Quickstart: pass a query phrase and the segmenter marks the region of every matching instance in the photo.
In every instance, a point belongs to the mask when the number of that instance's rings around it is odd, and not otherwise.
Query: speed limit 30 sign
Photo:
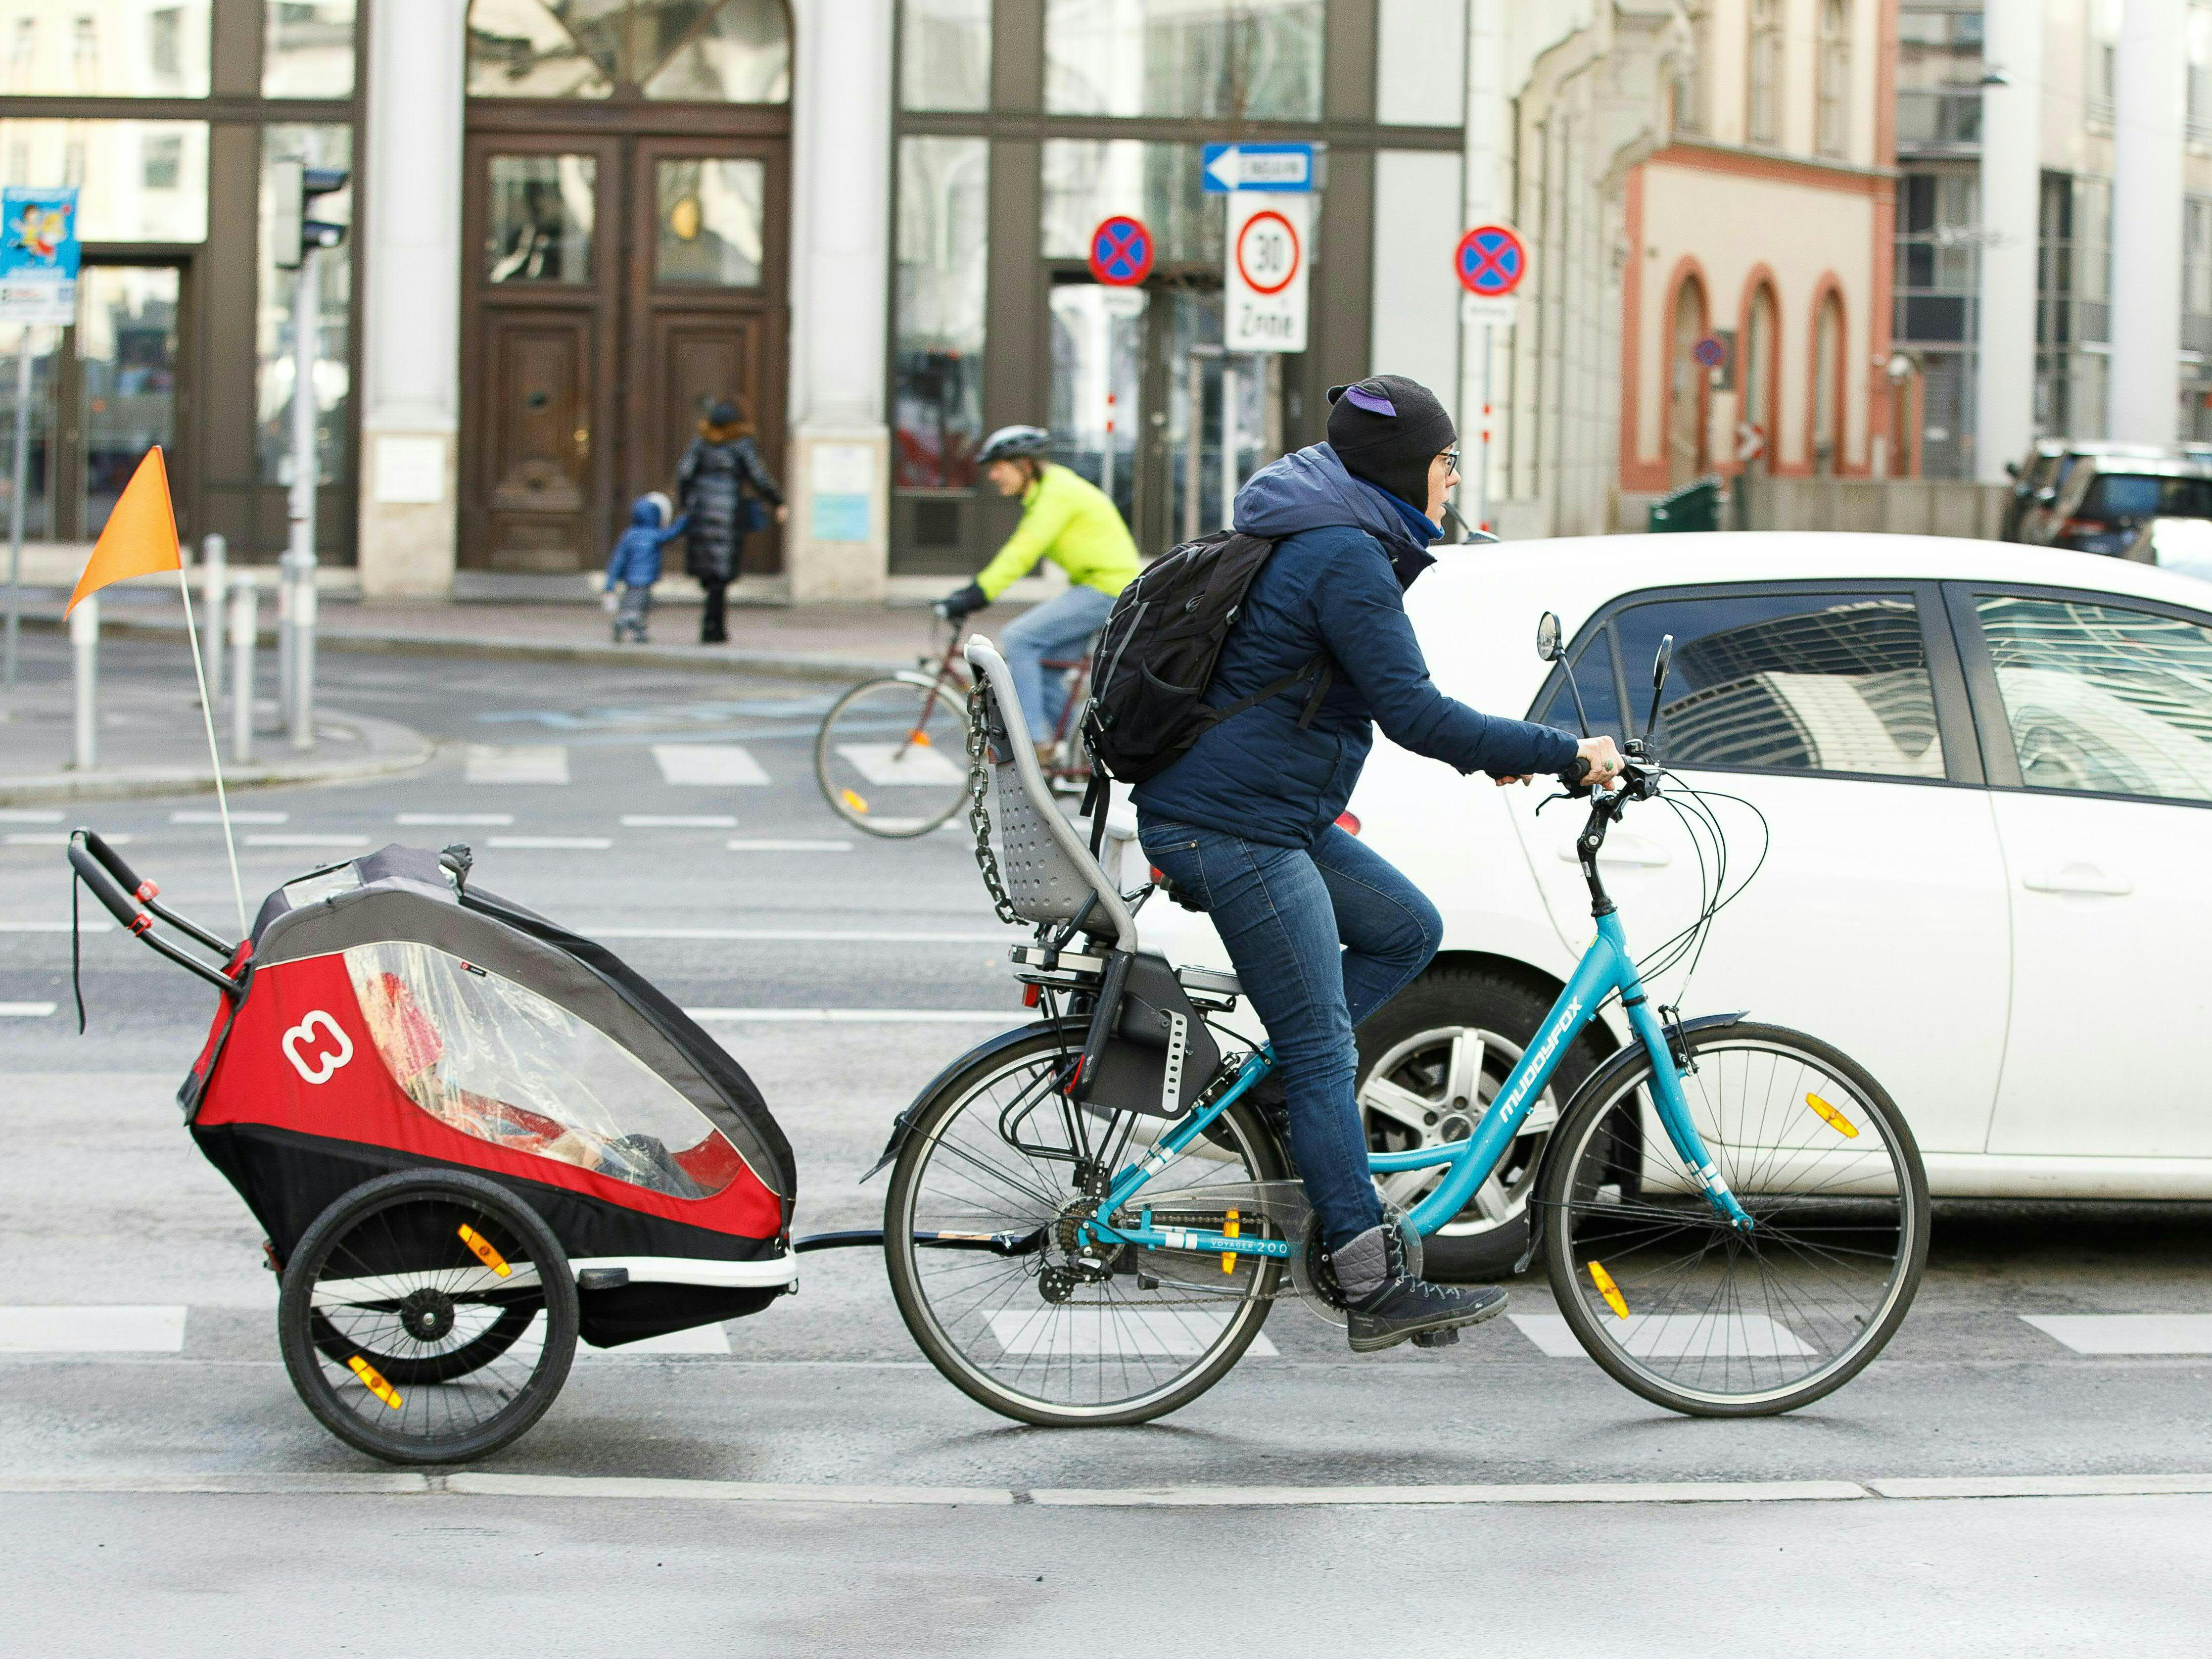
[[[1225,285],[1224,349],[1236,352],[1303,352],[1307,347],[1309,195],[1242,192],[1230,195]]]

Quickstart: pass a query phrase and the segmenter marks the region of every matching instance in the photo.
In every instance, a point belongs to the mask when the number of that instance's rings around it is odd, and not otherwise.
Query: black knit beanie
[[[1427,508],[1429,467],[1435,456],[1452,446],[1456,435],[1453,420],[1434,395],[1418,383],[1403,376],[1383,374],[1328,389],[1328,440],[1348,472],[1379,487],[1425,514]]]

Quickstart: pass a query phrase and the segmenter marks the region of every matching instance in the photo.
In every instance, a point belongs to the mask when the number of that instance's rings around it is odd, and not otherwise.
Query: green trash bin
[[[1676,489],[1649,505],[1646,527],[1650,533],[1719,531],[1724,483],[1717,475],[1708,474]]]

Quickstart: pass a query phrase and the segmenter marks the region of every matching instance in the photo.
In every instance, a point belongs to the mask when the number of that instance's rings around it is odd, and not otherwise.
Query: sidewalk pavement
[[[73,687],[65,677],[23,682],[0,720],[0,807],[37,807],[81,799],[212,791],[213,775],[201,713],[194,694],[109,683],[100,688],[98,769],[82,772],[74,768]],[[217,720],[217,736],[223,744],[223,778],[231,789],[265,784],[352,781],[412,769],[431,760],[436,745],[423,735],[394,721],[319,708],[316,750],[295,755],[282,731],[275,731],[276,704],[261,703],[252,762],[236,763],[231,758],[226,720]],[[58,818],[51,833],[66,833]]]
[[[656,606],[652,644],[616,646],[610,641],[611,620],[595,603],[345,600],[325,597],[319,608],[317,635],[321,649],[404,651],[449,656],[493,656],[775,674],[847,681],[913,667],[922,653],[941,648],[944,635],[927,610],[851,603],[731,606],[728,644],[707,647],[696,642],[699,612],[695,605]],[[111,589],[102,596],[101,631],[179,636],[184,629],[181,604],[174,592],[156,586]],[[23,614],[27,627],[58,628],[64,592],[27,589]],[[1027,607],[1003,604],[987,612],[982,631],[993,634]],[[274,642],[275,608],[262,606],[262,640]]]

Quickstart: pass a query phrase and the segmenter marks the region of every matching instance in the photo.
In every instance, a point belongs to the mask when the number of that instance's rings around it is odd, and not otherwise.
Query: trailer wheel
[[[559,1243],[537,1213],[493,1181],[463,1171],[398,1171],[353,1188],[318,1217],[290,1258],[279,1303],[279,1343],[295,1390],[322,1425],[351,1446],[391,1462],[450,1463],[483,1456],[514,1441],[544,1414],[566,1379],[577,1340],[578,1304],[573,1274]]]

